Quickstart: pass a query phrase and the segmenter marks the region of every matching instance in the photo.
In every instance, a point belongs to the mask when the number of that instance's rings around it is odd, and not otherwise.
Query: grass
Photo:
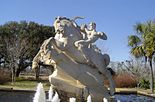
[[[2,84],[0,84],[0,89],[8,88],[12,89],[12,87],[15,91],[16,89],[19,90],[36,90],[36,88],[39,82],[41,82],[43,85],[46,91],[47,89],[48,91],[50,84],[48,80],[44,80],[40,79],[38,81],[34,79],[30,78],[26,78],[20,77],[15,80],[17,81],[13,83],[9,81]]]

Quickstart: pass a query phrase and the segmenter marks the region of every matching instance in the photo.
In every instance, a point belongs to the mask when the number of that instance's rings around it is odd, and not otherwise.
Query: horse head
[[[59,16],[55,19],[54,24],[54,26],[56,34],[57,37],[59,34],[59,37],[64,37],[62,38],[68,37],[66,38],[74,39],[74,41],[76,41],[82,38],[81,32],[80,31],[80,27],[74,22],[75,21],[65,17],[59,17]]]

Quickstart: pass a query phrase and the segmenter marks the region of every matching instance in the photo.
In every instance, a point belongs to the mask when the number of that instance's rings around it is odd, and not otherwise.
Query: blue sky
[[[140,22],[144,22],[148,20],[155,20],[155,0],[0,0],[0,25],[1,25],[9,21],[20,21],[22,20],[33,21],[41,24],[53,26],[54,18],[58,16],[65,16],[71,18],[75,16],[81,16],[86,18],[82,20],[78,20],[78,24],[88,23],[92,21],[96,22],[98,31],[102,31],[106,33],[108,37],[108,40],[104,41],[100,40],[96,43],[102,51],[108,53],[110,56],[112,61],[122,61],[126,60],[130,58],[129,49],[127,45],[127,39],[128,35],[136,33],[135,32],[133,27],[136,23]]]

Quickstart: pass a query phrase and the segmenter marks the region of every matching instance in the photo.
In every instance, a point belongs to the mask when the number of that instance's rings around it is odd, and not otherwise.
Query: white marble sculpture
[[[38,53],[35,57],[33,61],[32,68],[37,68],[39,62],[43,62],[44,64],[53,65],[55,70],[51,76],[49,78],[50,82],[59,89],[69,92],[73,92],[77,94],[81,94],[80,88],[85,89],[85,93],[88,92],[96,102],[101,101],[105,96],[108,100],[110,96],[114,94],[115,90],[115,85],[113,81],[112,76],[110,72],[107,67],[110,61],[109,55],[101,53],[100,49],[95,46],[94,42],[100,38],[101,39],[106,40],[107,36],[102,32],[97,32],[96,29],[96,24],[94,23],[90,23],[89,26],[85,25],[80,27],[77,24],[74,20],[69,19],[65,17],[57,17],[54,22],[54,26],[56,34],[54,38],[52,37],[44,41]],[[110,85],[110,94],[108,90],[104,85],[103,78],[108,78]]]

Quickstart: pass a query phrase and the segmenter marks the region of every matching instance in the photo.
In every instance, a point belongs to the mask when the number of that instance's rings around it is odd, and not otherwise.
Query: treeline
[[[4,64],[3,65],[4,69],[6,67],[10,69],[10,71],[12,71],[13,76],[18,77],[21,71],[22,71],[29,66],[30,66],[34,57],[37,53],[40,47],[44,40],[55,35],[54,31],[54,27],[50,26],[47,26],[33,22],[21,21],[22,22],[10,21],[12,22],[8,22],[3,25],[0,25],[0,65]]]

